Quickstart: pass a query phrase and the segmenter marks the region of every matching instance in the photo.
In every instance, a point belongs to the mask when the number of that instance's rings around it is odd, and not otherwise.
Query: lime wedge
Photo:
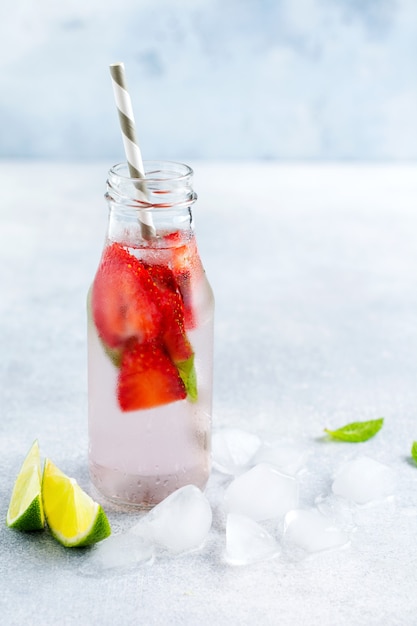
[[[6,518],[6,522],[9,527],[24,531],[40,530],[44,528],[44,514],[41,496],[41,466],[39,448],[37,440],[35,440],[24,461],[15,482]]]
[[[102,540],[111,534],[110,524],[102,507],[84,492],[74,479],[67,476],[56,467],[50,460],[46,459],[44,468],[42,484],[42,493],[45,516],[52,535],[63,545],[67,547],[78,547],[90,545]]]

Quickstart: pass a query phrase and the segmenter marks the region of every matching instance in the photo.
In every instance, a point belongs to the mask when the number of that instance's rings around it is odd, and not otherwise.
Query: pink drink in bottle
[[[106,196],[109,207],[109,224],[103,252],[88,298],[89,320],[88,331],[89,447],[90,476],[95,486],[104,496],[118,503],[148,507],[156,504],[176,489],[189,483],[204,488],[210,472],[210,452],[212,396],[213,326],[214,299],[199,256],[193,228],[192,207],[197,197],[192,187],[192,170],[184,164],[146,161],[147,202],[135,199],[135,183],[124,165],[116,166],[109,171]],[[140,211],[150,212],[156,233],[152,238],[144,238],[139,219]]]

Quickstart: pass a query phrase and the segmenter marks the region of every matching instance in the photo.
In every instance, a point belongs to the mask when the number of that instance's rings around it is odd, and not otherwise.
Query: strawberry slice
[[[118,400],[122,411],[130,411],[155,407],[186,398],[187,394],[184,384],[177,369],[159,343],[155,341],[140,344],[136,341],[132,341],[126,348],[123,354],[118,380]]]
[[[141,342],[153,340],[160,333],[162,318],[162,314],[154,300],[154,283],[144,264],[119,244],[113,243],[105,248],[94,282],[92,292],[92,304],[93,318],[100,337],[109,348],[117,348],[123,346],[130,338],[135,337]]]
[[[165,239],[170,242],[171,247],[172,261],[171,259],[173,273],[178,286],[183,298],[184,306],[184,316],[185,328],[190,329],[195,328],[195,318],[192,300],[192,282],[193,278],[197,273],[202,271],[201,262],[199,256],[195,238],[193,235],[185,244],[183,236],[179,230],[166,235]]]
[[[147,269],[153,280],[156,288],[155,299],[162,314],[161,333],[164,345],[167,350],[170,357],[176,363],[188,360],[194,354],[185,332],[184,321],[184,305],[183,300],[172,271],[168,267],[161,265],[148,265]]]

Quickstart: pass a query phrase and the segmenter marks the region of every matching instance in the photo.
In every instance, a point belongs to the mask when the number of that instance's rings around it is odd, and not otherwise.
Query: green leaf
[[[105,344],[103,340],[99,337],[100,342],[106,354],[116,368],[119,368],[121,364],[123,354],[121,349],[111,348]]]
[[[384,418],[379,418],[379,419],[362,422],[356,422],[350,423],[336,430],[324,429],[326,433],[335,439],[351,442],[361,442],[366,441],[375,435],[383,426]]]
[[[180,376],[184,384],[189,398],[192,402],[196,402],[198,398],[197,385],[197,380],[195,368],[194,363],[194,353],[190,358],[185,361],[177,362],[176,365],[179,371]]]
[[[417,441],[414,441],[412,445],[411,452],[412,457],[417,464]]]

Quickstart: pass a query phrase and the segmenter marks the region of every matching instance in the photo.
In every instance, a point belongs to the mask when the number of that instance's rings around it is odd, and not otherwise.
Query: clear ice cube
[[[358,504],[365,504],[375,500],[381,500],[393,494],[395,489],[395,479],[393,470],[389,467],[373,459],[366,456],[361,456],[342,465],[336,474],[332,487],[333,493],[338,496],[353,501]]]
[[[129,570],[138,564],[151,561],[153,559],[154,549],[150,542],[143,537],[131,535],[127,532],[119,535],[112,535],[106,539],[96,544],[87,554],[88,555],[85,562],[81,568],[81,573],[92,576],[115,571]]]
[[[308,553],[311,553],[334,549],[347,545],[349,541],[349,537],[347,533],[335,526],[334,522],[315,509],[307,510],[298,509],[290,511],[286,515],[284,521],[284,540],[286,547],[293,547],[298,548]]]
[[[235,475],[247,469],[251,460],[261,445],[261,439],[256,435],[237,428],[223,428],[213,433],[212,440],[212,462],[214,468],[223,473]]]
[[[255,463],[265,462],[273,465],[285,474],[294,475],[304,467],[309,453],[305,447],[291,442],[279,441],[279,442],[265,443],[255,455],[254,460]]]
[[[210,505],[204,494],[195,485],[187,485],[174,492],[157,505],[129,531],[153,543],[161,549],[174,554],[186,553],[200,548],[206,539],[212,525],[212,513]]]
[[[257,562],[274,557],[279,553],[279,546],[276,540],[259,524],[253,520],[247,517],[235,514],[229,514],[227,517],[226,530],[226,545],[225,558],[230,564],[237,565],[245,565]]]
[[[296,478],[282,473],[273,466],[265,463],[261,463],[234,479],[226,489],[224,497],[224,507],[227,513],[234,513],[246,516],[256,521],[260,521],[282,516],[288,511],[297,507],[298,503],[298,483]]]
[[[337,526],[342,529],[349,532],[356,530],[357,526],[356,520],[355,518],[356,508],[355,504],[343,498],[341,498],[331,493],[332,494],[320,495],[315,499],[315,504],[318,511],[325,516],[332,519]]]

